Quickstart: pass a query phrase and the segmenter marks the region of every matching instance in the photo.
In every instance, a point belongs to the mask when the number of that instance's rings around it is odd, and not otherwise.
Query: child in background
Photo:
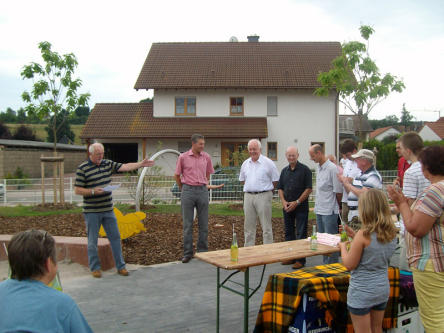
[[[340,242],[341,255],[343,264],[351,273],[347,298],[347,304],[351,317],[355,333],[373,333],[382,332],[382,323],[385,309],[389,297],[390,287],[388,277],[388,268],[389,260],[396,249],[396,230],[391,218],[390,210],[386,196],[382,191],[375,189],[370,189],[359,197],[358,208],[362,226],[355,234],[351,228],[346,227],[348,236],[353,237],[349,251],[347,251],[347,242]]]

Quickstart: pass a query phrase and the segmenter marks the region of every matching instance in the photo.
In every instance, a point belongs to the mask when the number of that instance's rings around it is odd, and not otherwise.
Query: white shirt
[[[274,188],[273,182],[279,182],[280,175],[274,162],[270,159],[262,155],[261,154],[256,162],[252,161],[251,157],[244,161],[241,167],[239,178],[239,181],[244,181],[245,183],[243,189],[244,192],[260,192],[273,190]]]
[[[343,176],[348,177],[350,177],[354,179],[360,176],[362,172],[358,167],[356,161],[348,159],[346,159],[346,161],[343,172]],[[348,193],[344,188],[343,192],[343,196],[341,201],[344,203],[347,203],[348,197]]]
[[[338,171],[336,165],[327,159],[328,160],[321,165],[318,165],[316,176],[316,191],[314,213],[320,215],[330,215],[339,213],[339,208],[336,197],[336,193],[342,193],[343,190],[342,185],[339,181],[337,177]]]
[[[405,171],[403,179],[403,194],[408,198],[417,199],[424,190],[430,185],[430,181],[425,178],[422,171],[420,162],[416,161]]]

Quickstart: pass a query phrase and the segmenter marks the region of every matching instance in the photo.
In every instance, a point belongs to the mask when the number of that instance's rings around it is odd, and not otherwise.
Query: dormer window
[[[175,97],[175,115],[178,116],[195,116],[196,114],[196,97]]]
[[[235,116],[243,116],[244,112],[244,98],[242,97],[230,97],[230,115]]]

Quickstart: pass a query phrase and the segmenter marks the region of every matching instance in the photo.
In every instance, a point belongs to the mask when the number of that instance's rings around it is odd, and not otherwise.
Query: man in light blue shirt
[[[57,272],[56,250],[54,238],[47,231],[29,230],[14,235],[8,246],[8,257],[12,278],[0,283],[0,332],[23,332],[44,333],[55,332],[88,333],[93,332],[76,304],[71,297],[57,290],[51,288],[47,285],[53,280]]]
[[[311,160],[318,164],[316,175],[316,181],[315,204],[314,211],[316,215],[317,231],[323,233],[338,234],[338,222],[339,207],[342,197],[343,188],[337,177],[338,171],[336,165],[329,160],[325,155],[320,145],[317,144],[310,147],[309,152]],[[338,262],[338,252],[329,256],[323,256],[323,260],[324,264],[328,264]]]

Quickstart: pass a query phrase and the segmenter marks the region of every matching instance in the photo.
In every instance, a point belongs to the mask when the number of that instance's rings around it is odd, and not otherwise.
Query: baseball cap
[[[357,152],[357,153],[352,155],[351,157],[354,159],[359,158],[365,158],[371,160],[373,163],[375,157],[373,152],[370,150],[366,149],[362,149]]]

